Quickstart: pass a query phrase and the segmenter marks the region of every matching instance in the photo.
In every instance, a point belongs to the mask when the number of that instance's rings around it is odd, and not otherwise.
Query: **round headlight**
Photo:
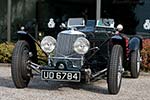
[[[47,36],[43,38],[41,42],[41,47],[43,51],[47,53],[51,53],[55,48],[56,44],[56,40],[52,37],[51,36]]]
[[[90,43],[89,42],[86,38],[83,37],[79,37],[79,39],[78,37],[73,46],[74,47],[74,51],[79,54],[86,54],[88,51],[90,47]]]

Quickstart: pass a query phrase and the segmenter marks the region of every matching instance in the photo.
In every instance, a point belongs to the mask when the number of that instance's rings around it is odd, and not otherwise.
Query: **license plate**
[[[42,80],[47,80],[62,81],[69,81],[80,82],[81,73],[78,71],[65,71],[51,70],[42,70],[41,72],[41,76]]]

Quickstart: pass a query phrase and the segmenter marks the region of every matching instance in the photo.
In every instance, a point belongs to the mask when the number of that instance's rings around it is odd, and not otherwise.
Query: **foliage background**
[[[6,42],[5,43],[1,43],[0,46],[0,63],[11,63],[11,59],[12,53],[14,47],[14,43],[10,43]]]
[[[146,71],[150,71],[150,39],[146,39],[143,41],[143,45],[142,56],[142,70]]]
[[[15,46],[15,43],[10,43],[6,42],[4,43],[0,43],[0,63],[11,63],[12,53]],[[41,64],[45,64],[45,63],[47,59],[47,58],[41,49],[37,46],[36,45],[37,49],[38,60],[39,58],[38,63]]]

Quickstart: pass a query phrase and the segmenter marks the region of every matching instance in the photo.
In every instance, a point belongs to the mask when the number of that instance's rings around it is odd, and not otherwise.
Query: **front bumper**
[[[28,61],[28,68],[33,70],[37,72],[41,77],[42,80],[46,80],[46,81],[50,80],[55,81],[61,81],[76,82],[80,82],[83,78],[84,80],[85,72],[86,74],[85,70],[77,68],[68,69],[64,68],[66,69],[57,69],[59,68],[55,66],[54,68],[53,66],[51,67],[47,65],[48,66],[42,66],[34,63],[30,61]]]
[[[106,74],[103,74],[107,72],[107,68],[100,71],[95,74],[92,74],[92,72],[90,68],[83,68],[83,66],[80,70],[79,68],[74,69],[76,68],[72,69],[56,69],[56,67],[44,66],[39,65],[34,63],[30,61],[28,61],[28,69],[36,71],[41,77],[42,80],[46,80],[59,81],[77,82],[87,82],[87,83],[99,76],[102,75],[102,76]],[[70,75],[73,77],[72,79],[67,79],[66,77],[70,77]],[[46,74],[45,75],[43,78],[44,73],[42,72],[48,73]],[[71,74],[68,76],[68,73],[74,73],[71,75]],[[54,75],[52,79],[51,77],[53,76],[50,75],[55,74],[55,77]],[[63,75],[66,73],[66,76]],[[63,77],[65,78],[62,78]]]

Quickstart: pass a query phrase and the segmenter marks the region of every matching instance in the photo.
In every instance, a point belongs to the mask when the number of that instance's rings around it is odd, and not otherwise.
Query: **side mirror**
[[[118,31],[122,31],[123,29],[123,25],[119,24],[117,27],[117,29]]]

